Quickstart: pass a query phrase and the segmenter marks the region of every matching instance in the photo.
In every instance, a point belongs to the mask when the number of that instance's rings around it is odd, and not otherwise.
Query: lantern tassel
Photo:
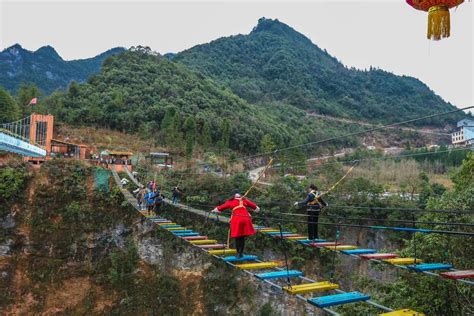
[[[447,6],[434,6],[429,8],[428,15],[428,28],[427,37],[428,39],[439,40],[442,38],[446,38],[450,36],[450,17],[449,10]]]

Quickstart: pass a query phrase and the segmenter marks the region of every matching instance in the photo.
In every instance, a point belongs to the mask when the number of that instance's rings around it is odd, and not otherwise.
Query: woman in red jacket
[[[255,230],[249,213],[247,207],[251,208],[254,212],[258,213],[260,209],[255,203],[242,197],[239,193],[236,193],[233,199],[228,200],[223,204],[216,207],[210,212],[219,213],[224,210],[228,209],[232,209],[232,213],[230,221],[230,237],[235,238],[235,246],[238,254],[237,257],[241,258],[243,255],[245,244],[245,237],[255,234]]]

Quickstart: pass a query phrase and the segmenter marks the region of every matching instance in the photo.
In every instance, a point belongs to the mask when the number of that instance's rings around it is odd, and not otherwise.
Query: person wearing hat
[[[227,209],[232,209],[232,213],[230,221],[230,237],[234,239],[237,252],[237,257],[242,258],[244,252],[245,242],[245,238],[256,233],[249,213],[247,207],[251,209],[257,214],[261,209],[253,202],[243,197],[238,192],[234,192],[234,197],[223,204],[216,207],[210,212],[218,214]]]
[[[317,186],[315,184],[311,184],[308,189],[308,193],[306,199],[303,201],[294,203],[294,206],[307,206],[308,230],[308,239],[313,240],[318,239],[318,225],[319,213],[321,209],[329,205],[322,199],[321,194],[318,190]]]

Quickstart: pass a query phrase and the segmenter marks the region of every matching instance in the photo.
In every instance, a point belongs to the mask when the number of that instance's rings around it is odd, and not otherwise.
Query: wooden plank
[[[417,263],[422,263],[422,260],[417,258],[415,261],[415,258],[411,258],[407,257],[409,258],[399,258],[385,259],[384,261],[391,264],[405,265],[409,265]]]
[[[305,284],[288,286],[284,286],[282,289],[291,294],[301,294],[315,292],[319,292],[331,290],[339,288],[339,285],[328,281],[325,281],[321,282],[309,283]]]
[[[399,257],[399,255],[398,254],[390,253],[377,253],[373,254],[364,254],[360,255],[361,258],[366,259],[375,259],[379,260],[395,258]]]
[[[386,313],[379,314],[379,316],[425,316],[425,314],[414,311],[410,309],[400,309],[402,310],[398,310]]]
[[[228,255],[235,254],[237,253],[236,249],[220,249],[216,250],[209,250],[208,253],[214,255]]]
[[[457,271],[453,271],[440,273],[441,276],[445,278],[453,279],[457,279],[474,278],[474,270],[459,270]]]
[[[275,262],[261,262],[257,263],[253,263],[241,264],[236,264],[236,268],[237,267],[244,270],[257,269],[273,268],[279,266],[279,263]]]
[[[363,294],[359,292],[347,292],[349,293],[344,293],[325,296],[317,297],[316,298],[308,299],[308,302],[321,308],[329,307],[334,306],[357,302],[366,301],[370,299],[370,296]]]
[[[349,245],[338,245],[334,246],[327,246],[324,248],[337,251],[346,250],[352,250],[357,249],[357,246]]]
[[[188,241],[192,244],[197,245],[214,244],[217,244],[217,240],[211,239],[204,239],[202,240],[194,240]]]

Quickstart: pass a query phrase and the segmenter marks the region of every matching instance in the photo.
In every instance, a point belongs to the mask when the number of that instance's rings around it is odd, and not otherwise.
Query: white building
[[[474,120],[464,119],[457,123],[457,128],[453,131],[452,136],[452,144],[455,146],[463,146],[471,144],[474,144]]]

